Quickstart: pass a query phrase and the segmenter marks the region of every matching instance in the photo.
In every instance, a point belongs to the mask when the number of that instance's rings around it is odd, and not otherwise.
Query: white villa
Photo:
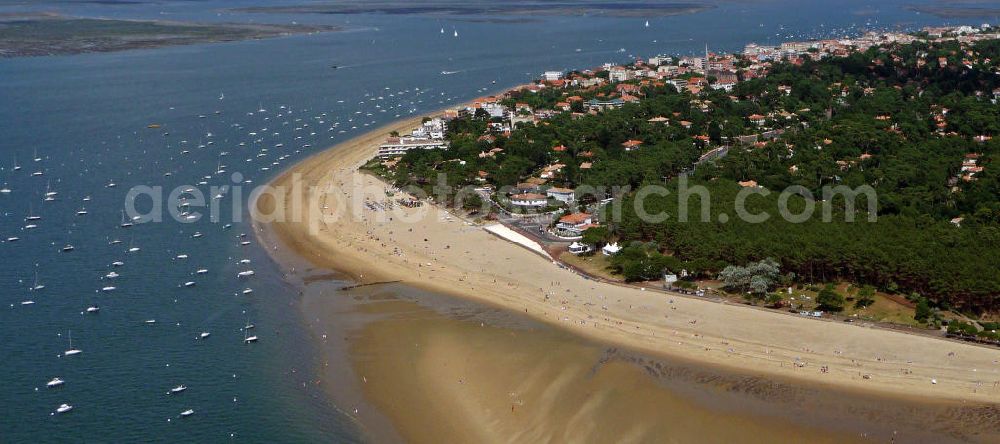
[[[522,207],[545,207],[548,203],[548,198],[544,195],[533,193],[524,193],[522,194],[515,194],[510,197],[510,201],[512,205]]]
[[[546,193],[549,198],[552,198],[567,204],[571,203],[575,201],[575,190],[566,188],[552,187],[547,190]]]

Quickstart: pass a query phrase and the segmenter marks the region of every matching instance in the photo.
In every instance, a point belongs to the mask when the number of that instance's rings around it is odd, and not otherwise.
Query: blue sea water
[[[950,22],[902,9],[903,2],[846,1],[834,4],[776,0],[757,2],[720,2],[718,8],[698,14],[645,20],[598,17],[545,17],[523,22],[489,22],[437,17],[366,15],[341,16],[233,14],[226,7],[291,2],[227,1],[114,4],[91,2],[0,2],[0,12],[43,10],[90,16],[182,20],[323,23],[344,26],[343,32],[254,41],[53,57],[0,59],[0,184],[12,192],[0,195],[0,390],[0,442],[246,441],[345,442],[360,439],[357,429],[313,384],[316,361],[312,340],[300,316],[298,290],[282,281],[280,272],[253,238],[249,224],[234,220],[149,223],[120,228],[125,197],[131,187],[198,188],[212,202],[209,186],[233,185],[232,172],[244,178],[242,200],[230,189],[218,202],[223,215],[231,214],[234,202],[244,209],[249,191],[305,156],[402,116],[430,111],[529,80],[545,70],[589,67],[638,55],[668,54],[740,49],[744,43],[842,35],[870,27],[909,27]],[[244,346],[245,323],[254,322],[260,342]],[[79,355],[64,357],[70,331]],[[76,406],[70,414],[51,415],[62,402]],[[66,381],[61,388],[47,389],[45,383],[56,376]],[[181,383],[189,388],[179,395],[165,394]],[[246,268],[257,272],[252,278],[236,278]],[[85,308],[96,303],[100,314],[86,314]],[[195,340],[202,330],[213,333],[207,340]],[[43,199],[48,191],[59,193],[52,202]],[[178,415],[189,408],[196,414],[182,419]]]

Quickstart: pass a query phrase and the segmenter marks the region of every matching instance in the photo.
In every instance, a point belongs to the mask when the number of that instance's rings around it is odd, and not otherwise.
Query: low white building
[[[609,69],[609,81],[614,82],[623,82],[631,79],[632,77],[631,72],[627,68],[620,66],[614,66]]]
[[[444,139],[444,135],[446,130],[446,122],[438,117],[425,122],[419,127],[411,132],[411,135],[416,138]]]
[[[618,243],[610,243],[605,245],[602,249],[602,253],[606,256],[611,256],[617,253],[622,249]]]
[[[543,79],[546,81],[552,81],[559,80],[563,78],[563,73],[560,71],[546,71],[543,75]]]
[[[522,194],[515,194],[510,197],[510,201],[512,205],[522,207],[545,207],[548,203],[547,197],[544,195],[532,193],[524,193]]]
[[[575,201],[575,190],[566,188],[552,187],[547,190],[546,193],[548,197],[562,202],[567,204],[571,203]]]
[[[379,146],[377,157],[384,158],[400,156],[412,149],[439,149],[448,147],[448,142],[443,140],[426,138],[404,137],[389,137],[386,142]]]
[[[573,242],[568,248],[568,251],[572,254],[576,255],[588,253],[593,251],[593,247],[590,245],[577,242]]]

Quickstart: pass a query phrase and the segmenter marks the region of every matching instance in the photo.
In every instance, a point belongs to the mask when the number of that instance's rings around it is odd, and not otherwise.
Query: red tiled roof
[[[559,219],[559,222],[563,223],[572,224],[578,224],[582,223],[588,219],[592,218],[592,215],[585,213],[574,213],[564,216]]]

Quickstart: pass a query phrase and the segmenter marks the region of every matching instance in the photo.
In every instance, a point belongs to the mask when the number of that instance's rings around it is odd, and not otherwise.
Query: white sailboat
[[[650,27],[650,24],[648,20],[645,22],[645,26],[646,28]]]
[[[72,342],[71,329],[68,333],[69,339],[69,349],[64,352],[64,356],[70,356],[82,353],[82,350],[74,348],[73,347]]]
[[[128,228],[133,226],[132,222],[126,219],[124,210],[122,210],[121,213],[121,220],[120,227],[124,228]]]
[[[54,201],[56,196],[60,193],[51,190],[50,182],[47,182],[46,188],[46,192],[44,194],[44,200],[47,201]]]
[[[258,337],[256,335],[252,335],[248,336],[248,330],[244,330],[245,335],[244,339],[244,343],[247,344],[253,343],[258,341]]]
[[[41,216],[35,215],[33,212],[33,207],[34,206],[29,203],[29,210],[28,214],[25,218],[26,221],[36,221],[41,219]]]
[[[30,287],[30,290],[34,291],[41,290],[45,288],[45,285],[40,283],[39,280],[38,276],[38,272],[36,270],[34,280],[32,287]]]
[[[455,30],[453,34],[455,38],[456,36],[456,39],[459,35],[457,30]]]

